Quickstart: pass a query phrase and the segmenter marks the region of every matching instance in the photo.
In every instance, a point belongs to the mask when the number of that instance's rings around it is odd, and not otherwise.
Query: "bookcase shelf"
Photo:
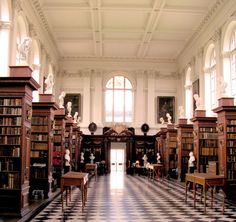
[[[236,106],[234,106],[234,98],[219,98],[219,106],[213,110],[217,115],[217,120],[218,136],[219,142],[218,140],[219,150],[219,170],[221,174],[225,175],[226,179],[226,193],[229,198],[236,198],[236,141]]]
[[[176,168],[177,170],[178,164],[178,154],[177,135],[177,130],[171,125],[173,124],[168,124],[167,127],[166,138],[166,142],[165,159],[165,164],[168,175],[173,178],[176,179],[177,179]]]
[[[204,173],[208,172],[208,162],[211,161],[218,161],[218,139],[217,126],[217,122],[216,124],[217,118],[215,117],[211,117],[197,116],[191,119],[193,123],[194,146],[194,154],[196,158],[196,164],[197,172]]]
[[[54,189],[58,187],[60,187],[60,179],[63,172],[63,156],[65,148],[65,110],[64,108],[60,108],[57,110],[55,110],[54,122],[53,135],[54,136],[53,141],[53,171],[54,185]]]
[[[71,152],[72,164],[73,162],[72,166],[72,170],[74,171],[78,171],[79,167],[79,158],[80,148],[81,134],[80,127],[76,124],[78,123],[74,123],[73,125],[72,132],[72,139]]]
[[[51,193],[51,191],[53,180],[52,174],[53,166],[52,158],[53,144],[53,134],[54,112],[59,107],[53,102],[34,102],[33,105],[32,119],[32,123],[31,140],[32,138],[30,157],[31,155],[30,164],[31,165],[30,172],[30,196],[33,200],[34,196],[35,190],[42,190],[45,198],[48,198]]]
[[[23,216],[28,212],[29,198],[29,171],[30,167],[29,163],[31,122],[32,104],[32,94],[33,90],[37,90],[39,86],[37,82],[29,75],[24,77],[24,69],[22,75],[23,76],[15,76],[14,72],[10,71],[10,77],[1,77],[0,80],[0,201],[0,215],[10,215]],[[25,69],[31,71],[29,67],[25,67]]]
[[[177,128],[178,154],[178,176],[180,180],[181,181],[185,181],[185,175],[188,171],[188,167],[189,153],[194,150],[193,131],[193,125],[191,124],[187,124],[187,118],[185,123],[180,123],[176,126]]]

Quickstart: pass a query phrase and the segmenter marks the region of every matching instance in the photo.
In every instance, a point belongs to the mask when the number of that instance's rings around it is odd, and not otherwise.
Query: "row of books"
[[[227,155],[236,155],[236,147],[235,146],[232,148],[228,148],[227,151]]]
[[[33,116],[32,119],[32,125],[47,125],[48,123],[48,117],[43,117]]]
[[[14,98],[15,99],[5,98],[0,98],[0,105],[3,106],[1,105],[6,106],[21,106],[22,104],[22,99]]]
[[[0,107],[0,114],[9,115],[21,115],[22,113],[22,108],[18,108],[6,107]]]
[[[204,133],[217,133],[217,131],[216,127],[199,127],[199,132]]]
[[[22,119],[23,118],[14,116],[12,117],[8,117],[0,118],[0,125],[5,126],[20,126],[21,124]]]
[[[4,149],[1,148],[0,151],[0,156],[9,157],[20,157],[20,148],[18,147],[13,147],[13,149],[10,145],[10,147],[4,147]]]
[[[218,148],[201,147],[200,150],[200,155],[207,156],[217,156],[218,154]]]
[[[20,135],[21,133],[21,127],[1,127],[0,130],[0,135],[6,135],[4,134],[15,135]]]
[[[199,133],[199,139],[218,139],[218,133]]]
[[[6,136],[0,136],[0,144],[9,144],[7,145],[12,144],[10,145],[15,144],[20,144],[21,140],[21,137],[19,136],[10,136],[4,135]]]

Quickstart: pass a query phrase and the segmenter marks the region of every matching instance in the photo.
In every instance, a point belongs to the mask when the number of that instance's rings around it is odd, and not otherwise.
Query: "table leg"
[[[204,192],[204,213],[206,213],[206,189],[205,185],[203,186]]]
[[[187,195],[188,185],[188,181],[186,179],[185,192],[185,202],[187,202]]]
[[[196,206],[196,185],[194,181],[193,184],[193,193],[194,199],[193,197],[194,201],[194,209]]]
[[[213,190],[215,189],[211,188],[210,187],[211,191],[211,208],[213,208]]]
[[[63,198],[63,194],[64,190],[62,186],[61,191],[61,199],[62,207],[62,211],[64,211],[64,207]]]

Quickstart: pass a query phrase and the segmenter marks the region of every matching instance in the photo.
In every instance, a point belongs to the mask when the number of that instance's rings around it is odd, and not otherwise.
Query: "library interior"
[[[79,221],[162,221],[179,221],[184,222],[207,221],[236,221],[236,0],[50,0],[0,0],[0,222]]]

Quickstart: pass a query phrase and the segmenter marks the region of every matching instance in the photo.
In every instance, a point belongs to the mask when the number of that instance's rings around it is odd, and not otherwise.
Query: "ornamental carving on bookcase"
[[[30,138],[31,136],[31,128],[28,128],[27,126],[26,131],[26,138]]]
[[[196,137],[197,137],[198,133],[196,129],[193,131],[193,136]]]
[[[26,107],[26,120],[29,121],[31,120],[32,116],[32,107],[31,106],[27,104]]]
[[[222,123],[218,123],[217,128],[216,126],[216,130],[219,134],[223,134],[224,130],[224,125]]]

